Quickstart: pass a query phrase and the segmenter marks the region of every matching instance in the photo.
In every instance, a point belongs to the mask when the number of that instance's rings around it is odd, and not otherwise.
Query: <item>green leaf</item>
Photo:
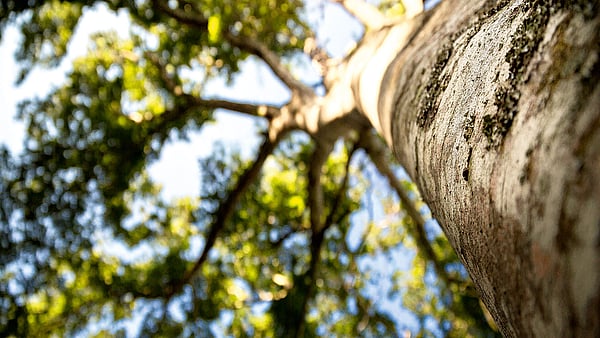
[[[221,16],[219,15],[213,15],[209,17],[208,22],[208,26],[209,40],[212,44],[218,42],[221,36],[221,31],[222,27],[221,22]]]

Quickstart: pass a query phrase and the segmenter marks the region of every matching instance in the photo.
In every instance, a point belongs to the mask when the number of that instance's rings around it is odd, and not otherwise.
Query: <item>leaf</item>
[[[209,40],[211,43],[215,43],[219,41],[221,34],[221,16],[216,14],[209,17],[208,22],[208,26]]]

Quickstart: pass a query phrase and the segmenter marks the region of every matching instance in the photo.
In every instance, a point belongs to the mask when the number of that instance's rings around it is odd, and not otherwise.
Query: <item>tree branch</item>
[[[344,8],[347,11],[364,25],[367,30],[378,30],[395,19],[391,18],[388,18],[374,6],[363,0],[331,0],[334,2],[341,4]],[[410,19],[423,12],[424,8],[423,0],[403,0],[401,1],[404,11],[402,18],[406,19]]]
[[[200,256],[192,267],[183,277],[167,294],[168,298],[180,291],[184,285],[188,283],[201,267],[206,260],[209,252],[213,247],[220,232],[225,227],[226,223],[235,210],[235,208],[242,195],[257,178],[267,157],[271,154],[275,148],[278,141],[283,135],[282,135],[273,143],[266,137],[260,148],[256,158],[250,167],[246,169],[239,179],[236,185],[226,198],[220,205],[215,215],[215,219],[210,227],[206,236],[204,248]]]
[[[347,11],[364,25],[366,29],[372,30],[376,30],[384,26],[386,19],[385,17],[377,8],[363,0],[334,0],[332,1],[342,5]]]
[[[402,4],[405,10],[404,15],[404,17],[409,19],[414,17],[423,12],[424,8],[424,4],[423,0],[402,0]]]
[[[324,241],[324,237],[325,229],[323,229],[319,231],[313,230],[311,234],[311,241],[310,246],[311,258],[309,267],[305,274],[304,282],[306,287],[305,297],[302,300],[302,308],[300,320],[297,328],[297,332],[292,336],[296,337],[305,337],[304,333],[306,325],[306,315],[308,311],[308,300],[313,297],[315,282],[319,263],[321,258],[320,255],[321,248]]]
[[[333,149],[333,143],[327,142],[319,142],[317,139],[315,149],[312,155],[309,170],[308,194],[310,210],[311,232],[311,241],[310,246],[311,258],[309,268],[305,273],[306,293],[302,301],[302,313],[297,330],[293,336],[303,338],[306,324],[306,315],[308,308],[308,302],[311,297],[314,290],[314,284],[320,258],[320,252],[324,239],[324,235],[329,223],[322,223],[324,200],[321,182],[322,169],[329,155]]]
[[[317,144],[317,147],[313,153],[311,164],[309,171],[309,200],[311,211],[311,227],[312,231],[310,244],[311,258],[309,268],[305,274],[306,278],[307,288],[306,295],[303,300],[302,309],[302,313],[295,337],[303,337],[306,324],[305,322],[309,299],[313,296],[315,280],[320,260],[320,253],[324,240],[325,232],[334,222],[334,217],[347,186],[349,175],[349,166],[352,156],[357,148],[355,147],[350,151],[346,165],[346,172],[330,212],[327,217],[325,223],[321,223],[321,219],[323,211],[323,195],[322,186],[320,181],[322,168],[326,160],[333,149],[333,145],[329,144],[321,145]]]
[[[437,275],[448,285],[452,281],[445,269],[433,250],[426,236],[425,229],[425,220],[417,209],[388,164],[388,159],[392,158],[388,152],[387,148],[378,136],[370,132],[362,133],[360,141],[361,146],[367,153],[381,174],[386,177],[392,187],[398,195],[405,210],[415,223],[413,227],[408,227],[408,231],[415,240],[419,251],[424,258],[432,262]]]
[[[263,117],[270,120],[279,115],[280,109],[274,106],[261,104],[257,105],[248,103],[231,101],[220,99],[203,99],[189,95],[190,99],[194,102],[195,105],[212,109],[225,109],[256,117]]]
[[[293,76],[285,67],[282,63],[278,55],[272,51],[265,45],[259,41],[250,37],[234,35],[226,28],[223,33],[223,37],[234,46],[258,57],[264,61],[271,69],[274,73],[289,89],[301,93],[299,94],[314,96],[312,89],[293,77]],[[208,20],[199,13],[192,11],[184,11],[178,8],[172,9],[164,1],[158,0],[153,0],[156,7],[164,13],[182,23],[196,27],[204,31],[207,30]]]
[[[350,165],[353,155],[358,148],[357,148],[356,143],[349,152],[347,161],[345,165],[345,174],[336,195],[334,199],[334,203],[331,208],[324,225],[324,231],[331,225],[341,221],[346,214],[341,215],[338,219],[335,219],[335,214],[337,210],[340,206],[342,201],[345,196],[344,195],[347,189],[348,180],[349,180]]]
[[[156,53],[150,52],[146,52],[145,57],[159,69],[160,76],[166,87],[174,96],[183,97],[190,103],[190,108],[197,107],[202,107],[210,109],[225,109],[257,117],[262,117],[271,120],[280,114],[280,108],[274,106],[263,104],[255,104],[219,99],[205,99],[184,93],[181,88],[181,82],[177,75],[168,73],[164,64]]]
[[[314,96],[313,90],[295,78],[281,62],[279,56],[258,40],[245,36],[241,37],[233,34],[227,31],[224,35],[225,39],[235,46],[262,59],[270,68],[277,77],[291,90],[307,96]]]
[[[152,0],[154,7],[158,9],[169,16],[176,19],[180,22],[185,24],[194,26],[203,30],[207,30],[208,21],[200,14],[196,12],[192,11],[185,11],[178,8],[170,8],[166,2],[162,0]]]
[[[321,181],[322,169],[329,155],[333,149],[333,144],[329,142],[320,142],[316,141],[316,145],[312,155],[308,175],[308,194],[310,213],[311,229],[313,233],[321,231],[324,225],[322,222],[324,201],[323,192]]]
[[[270,244],[272,248],[277,248],[281,246],[285,240],[289,238],[292,235],[296,233],[296,229],[295,231],[291,226],[290,228],[287,232],[280,236],[277,240],[273,241],[270,241]]]

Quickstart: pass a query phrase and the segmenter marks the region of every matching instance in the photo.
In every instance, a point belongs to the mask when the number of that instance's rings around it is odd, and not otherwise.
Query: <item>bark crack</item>
[[[463,169],[462,176],[465,181],[468,182],[469,180],[470,171],[472,154],[473,148],[471,147],[469,147],[468,155],[466,163],[466,167]]]

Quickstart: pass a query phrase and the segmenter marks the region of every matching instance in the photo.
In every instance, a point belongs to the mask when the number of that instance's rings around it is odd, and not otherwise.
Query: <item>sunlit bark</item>
[[[388,38],[395,28],[390,27],[356,80],[355,95],[359,108],[386,140],[417,185],[473,279],[484,301],[504,335],[518,337],[543,336],[598,336],[600,332],[600,257],[599,250],[600,212],[600,169],[599,17],[597,4],[552,2],[541,4],[522,1],[457,1],[444,1],[434,10],[403,25],[417,33]],[[373,83],[380,84],[378,91],[372,91]],[[397,51],[391,59],[387,48]],[[380,63],[389,60],[385,68]]]

